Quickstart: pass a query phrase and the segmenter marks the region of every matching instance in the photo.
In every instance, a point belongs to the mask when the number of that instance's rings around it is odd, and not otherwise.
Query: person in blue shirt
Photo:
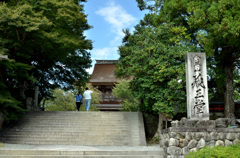
[[[81,92],[77,92],[79,93],[76,95],[76,102],[77,110],[78,112],[82,103],[82,97]]]

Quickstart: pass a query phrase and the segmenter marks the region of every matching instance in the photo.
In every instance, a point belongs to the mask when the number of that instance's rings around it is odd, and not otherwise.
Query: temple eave
[[[91,82],[90,80],[90,82],[93,86],[98,85],[114,85],[118,82]]]

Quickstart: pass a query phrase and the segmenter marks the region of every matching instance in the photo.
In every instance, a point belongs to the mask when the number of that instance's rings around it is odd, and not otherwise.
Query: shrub
[[[132,90],[131,90],[129,81],[125,80],[121,80],[123,81],[118,81],[118,84],[115,84],[115,87],[112,89],[113,95],[114,96],[119,99],[121,100],[121,104],[123,109],[119,109],[122,111],[127,111],[136,112],[138,110],[138,106],[139,102],[137,98],[134,97]]]
[[[211,148],[209,147],[204,147],[203,149],[199,150],[199,148],[196,152],[192,152],[188,154],[185,158],[240,158],[240,143],[236,144],[238,145],[233,145],[226,147],[219,146]]]

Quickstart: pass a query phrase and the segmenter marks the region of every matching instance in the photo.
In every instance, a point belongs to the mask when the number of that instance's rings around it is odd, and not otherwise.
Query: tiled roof
[[[90,83],[103,82],[116,82],[121,80],[119,78],[118,80],[114,74],[114,70],[115,72],[116,68],[114,64],[109,64],[109,63],[107,64],[95,64],[95,65],[90,81]]]

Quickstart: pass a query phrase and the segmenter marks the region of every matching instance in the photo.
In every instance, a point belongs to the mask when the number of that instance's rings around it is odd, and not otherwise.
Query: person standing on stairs
[[[78,112],[82,103],[82,97],[81,92],[77,92],[79,93],[76,95],[76,102],[77,110]]]
[[[85,110],[88,111],[89,111],[90,106],[91,102],[91,93],[93,93],[93,91],[89,90],[88,91],[88,87],[84,88],[86,89],[83,95],[85,99]]]

